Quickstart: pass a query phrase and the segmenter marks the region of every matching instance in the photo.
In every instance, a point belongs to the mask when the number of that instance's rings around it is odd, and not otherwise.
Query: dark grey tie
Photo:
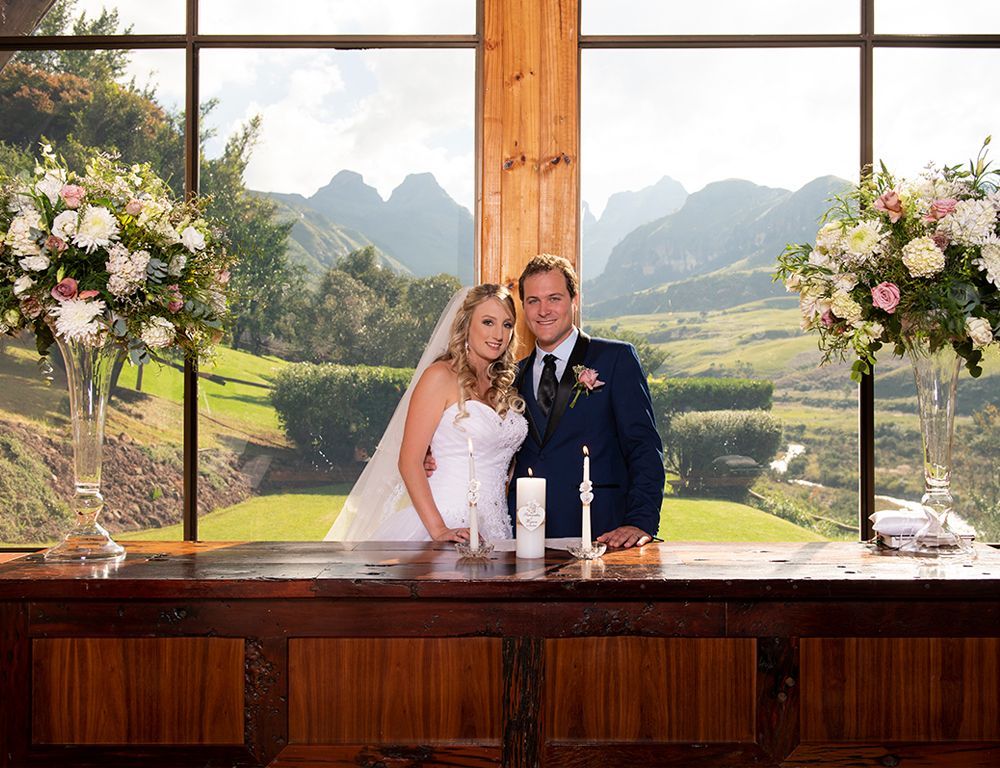
[[[539,407],[545,416],[548,417],[554,401],[557,389],[556,368],[556,356],[552,354],[546,354],[543,358],[544,364],[539,383],[537,396],[537,400]]]

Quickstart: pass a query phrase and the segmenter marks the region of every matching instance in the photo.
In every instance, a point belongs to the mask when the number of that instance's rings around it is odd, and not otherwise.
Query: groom
[[[533,474],[546,479],[546,537],[580,536],[582,507],[580,499],[584,446],[588,447],[594,498],[591,507],[592,531],[598,540],[616,548],[646,544],[657,532],[665,478],[661,440],[656,429],[650,393],[634,347],[622,342],[589,337],[572,323],[578,304],[578,278],[569,260],[544,253],[529,261],[518,282],[527,326],[537,339],[534,351],[520,363],[516,385],[525,401],[530,432],[517,455],[515,478]],[[516,520],[516,482],[510,482],[509,503],[512,520]],[[573,368],[580,367],[596,372],[596,385],[590,372],[578,377]]]

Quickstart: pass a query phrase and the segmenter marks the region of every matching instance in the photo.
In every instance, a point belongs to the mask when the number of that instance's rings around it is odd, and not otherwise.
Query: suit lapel
[[[589,344],[590,338],[581,330],[578,337],[559,383],[554,404],[547,423],[544,437],[541,442],[542,447],[546,444],[556,429],[564,414],[572,395],[573,388],[576,380],[573,371],[574,366],[583,364]]]
[[[540,445],[542,444],[541,434],[536,423],[530,402],[534,400],[534,394],[532,390],[532,379],[530,375],[535,359],[535,351],[533,350],[530,356],[520,363],[519,370],[513,386],[519,391],[526,404],[524,414],[528,423],[530,436]]]

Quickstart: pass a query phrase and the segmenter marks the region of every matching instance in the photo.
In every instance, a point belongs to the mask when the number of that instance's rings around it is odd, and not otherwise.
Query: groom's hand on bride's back
[[[436,462],[429,446],[424,459],[424,464],[423,464],[426,475],[428,478],[432,476],[437,467]]]

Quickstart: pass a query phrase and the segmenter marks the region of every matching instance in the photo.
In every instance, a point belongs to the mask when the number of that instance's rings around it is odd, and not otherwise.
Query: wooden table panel
[[[243,672],[244,642],[239,639],[209,638],[128,639],[63,638],[34,640],[32,646],[32,733],[34,744],[243,744],[244,735],[244,687]]]
[[[803,742],[920,741],[960,740],[965,741],[1000,740],[1000,640],[993,638],[869,638],[835,639],[803,639],[800,646],[802,687],[801,734]]]
[[[318,639],[289,640],[289,741],[297,743],[422,743],[460,739],[499,744],[501,732],[502,642],[493,638],[431,639]]]
[[[547,641],[546,648],[545,719],[548,738],[557,740],[668,741],[752,742],[754,738],[755,666],[755,644],[753,640],[641,638],[614,637]]]

